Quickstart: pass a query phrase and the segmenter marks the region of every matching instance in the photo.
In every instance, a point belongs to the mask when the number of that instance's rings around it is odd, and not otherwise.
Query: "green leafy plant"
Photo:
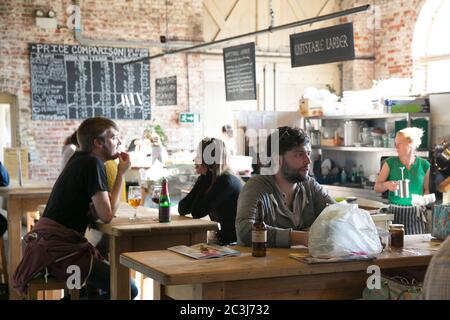
[[[146,129],[156,133],[160,138],[162,144],[165,145],[165,143],[167,140],[167,136],[165,133],[164,129],[158,124],[152,124],[146,126]]]

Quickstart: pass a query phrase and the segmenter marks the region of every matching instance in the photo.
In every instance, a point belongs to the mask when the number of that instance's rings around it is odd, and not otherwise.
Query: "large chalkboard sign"
[[[32,120],[50,120],[83,119],[95,116],[101,116],[114,119],[147,120],[151,118],[150,99],[150,74],[148,61],[125,65],[122,63],[135,59],[145,57],[149,55],[148,49],[132,48],[98,47],[46,44],[30,44],[30,53],[32,114]]]
[[[176,76],[172,76],[168,77],[160,78],[155,79],[155,104],[159,106],[177,105],[177,80]]]
[[[291,63],[292,67],[296,67],[321,64],[349,60],[355,59],[354,44],[353,27],[352,23],[348,23],[340,25],[311,31],[290,35]]]
[[[223,49],[224,68],[225,76],[226,98],[227,101],[244,100],[256,100],[256,83],[255,60],[255,42],[245,44],[226,48]]]

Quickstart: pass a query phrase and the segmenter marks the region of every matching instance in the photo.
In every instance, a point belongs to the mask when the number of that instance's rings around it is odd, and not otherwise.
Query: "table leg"
[[[165,286],[160,284],[158,281],[154,280],[153,281],[153,299],[156,300],[173,300],[173,299],[166,295],[165,292]]]
[[[7,203],[8,217],[8,256],[9,290],[9,294],[10,300],[17,300],[21,299],[20,295],[13,288],[13,275],[17,267],[20,262],[22,256],[21,239],[21,217],[22,219],[20,201],[17,199],[13,199],[9,198]]]
[[[132,243],[131,239],[126,237],[120,237],[120,238],[110,235],[110,290],[111,300],[130,300],[130,274],[128,268],[120,264],[120,254],[125,252],[132,251],[131,245]]]
[[[201,231],[203,232],[194,232],[190,233],[190,243],[186,245],[193,245],[199,243],[206,243],[207,241],[207,232]]]

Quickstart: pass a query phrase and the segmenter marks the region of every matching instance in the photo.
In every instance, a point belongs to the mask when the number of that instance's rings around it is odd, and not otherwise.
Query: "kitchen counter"
[[[362,198],[375,201],[382,203],[387,204],[387,199],[383,199],[380,194],[375,192],[373,189],[355,188],[345,187],[337,185],[328,185],[322,184],[322,186],[333,198],[344,197],[342,198],[351,197]]]

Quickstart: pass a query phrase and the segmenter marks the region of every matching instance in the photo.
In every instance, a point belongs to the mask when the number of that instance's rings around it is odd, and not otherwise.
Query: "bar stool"
[[[43,214],[46,205],[44,204],[42,204],[37,206],[37,211],[28,211],[27,214],[27,223],[26,221],[27,227],[27,232],[30,232],[33,227],[35,224]]]
[[[69,293],[71,300],[79,300],[79,289],[67,289],[65,281],[59,281],[52,277],[48,277],[47,280],[42,276],[32,280],[28,283],[28,287],[27,300],[38,300],[38,292],[43,290],[43,301],[53,297],[53,295],[48,295],[46,291],[59,290],[63,290]]]

